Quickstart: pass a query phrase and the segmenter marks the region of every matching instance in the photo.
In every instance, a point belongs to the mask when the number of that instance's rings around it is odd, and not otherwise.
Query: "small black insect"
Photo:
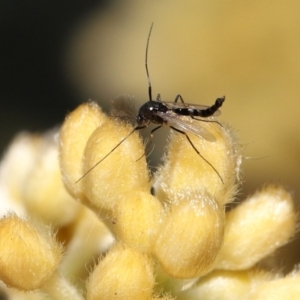
[[[151,131],[151,138],[154,132],[160,128],[165,124],[177,132],[185,135],[190,144],[199,156],[213,169],[220,179],[222,183],[224,183],[222,178],[219,173],[211,163],[202,156],[198,149],[194,146],[187,133],[188,132],[212,142],[215,141],[215,137],[206,129],[198,124],[188,122],[181,116],[189,116],[193,119],[200,121],[211,122],[215,122],[222,126],[220,123],[214,120],[204,120],[195,117],[197,117],[208,118],[207,117],[220,115],[221,113],[218,109],[220,108],[225,100],[225,97],[217,98],[215,102],[212,106],[205,106],[185,103],[181,95],[179,93],[173,102],[165,102],[161,100],[160,94],[158,94],[156,100],[152,100],[152,88],[148,68],[148,54],[149,42],[153,26],[152,22],[147,40],[145,60],[145,65],[148,83],[148,87],[149,101],[148,101],[140,107],[137,115],[135,119],[136,124],[132,131],[125,137],[107,154],[81,177],[77,182],[83,178],[120,146],[126,139],[136,131],[146,128],[152,123],[159,125],[152,130]]]

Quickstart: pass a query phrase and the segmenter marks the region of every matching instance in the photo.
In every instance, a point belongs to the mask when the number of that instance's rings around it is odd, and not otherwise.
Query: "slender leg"
[[[195,117],[192,115],[190,115],[192,119],[199,121],[207,122],[211,122],[219,124],[222,128],[224,126],[219,122],[215,120],[211,120],[199,119]]]
[[[199,156],[213,169],[220,179],[223,184],[224,184],[224,182],[222,178],[219,173],[211,163],[206,159],[205,159],[199,151],[194,145],[187,134],[185,132],[178,129],[172,126],[169,127],[171,128],[177,132],[182,134],[185,135],[190,144]]]
[[[135,131],[143,129],[148,126],[144,125],[141,125],[143,126],[138,126],[136,127],[125,137],[108,153],[100,160],[85,173],[74,183],[77,183],[88,174],[96,167],[105,159],[113,152],[128,138],[132,135]]]
[[[152,130],[151,130],[150,134],[152,139],[153,139],[153,133],[162,127],[162,125],[156,127]]]
[[[161,96],[162,95],[158,94],[156,100],[158,102],[163,102],[161,100]]]
[[[174,103],[177,103],[179,99],[182,103],[185,103],[181,95],[179,93],[175,98]]]
[[[151,144],[152,146],[153,141],[153,137],[151,137],[151,139],[146,141],[145,151],[144,152],[142,156],[135,161],[137,162],[145,156],[146,156],[146,154],[150,148]]]
[[[162,127],[162,125],[159,126],[155,127],[152,131],[151,129],[150,136],[150,140],[149,147],[147,146],[148,149],[152,143],[153,141],[153,133]],[[135,161],[138,161],[143,158],[146,154],[147,149],[142,156],[138,159]]]

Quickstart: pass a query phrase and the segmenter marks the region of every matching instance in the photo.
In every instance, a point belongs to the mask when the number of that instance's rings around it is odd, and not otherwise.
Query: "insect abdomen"
[[[215,104],[208,108],[204,110],[200,110],[200,111],[197,110],[194,116],[198,116],[207,117],[212,116],[222,105],[225,100],[225,95],[224,97],[216,99]],[[196,114],[196,113],[198,113],[199,112],[199,114]]]
[[[222,105],[225,100],[225,97],[221,97],[223,98],[217,98],[214,105],[205,109],[184,108],[175,108],[171,110],[177,114],[187,116],[193,116],[208,117],[213,115]]]

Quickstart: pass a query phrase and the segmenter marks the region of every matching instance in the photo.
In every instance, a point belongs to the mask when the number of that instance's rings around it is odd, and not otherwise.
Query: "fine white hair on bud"
[[[191,288],[183,291],[179,293],[176,299],[181,300],[189,299],[194,300],[198,299],[201,294],[201,299],[221,299],[225,300],[240,299],[249,299],[244,295],[248,295],[260,285],[276,278],[275,274],[256,268],[242,271],[215,270],[205,276],[198,279]]]
[[[23,290],[32,290],[41,287],[52,275],[55,271],[62,257],[62,247],[56,240],[49,229],[43,225],[35,226],[29,221],[22,219],[12,213],[0,220],[0,234],[1,238],[0,249],[0,277],[3,282],[10,286]]]
[[[130,246],[145,252],[152,252],[154,244],[156,240],[158,232],[159,232],[164,215],[163,207],[158,199],[146,192],[133,192],[120,200],[113,211],[114,228],[114,232],[117,238]]]
[[[209,192],[219,204],[223,205],[234,200],[234,196],[237,190],[240,170],[241,157],[240,150],[231,129],[224,125],[214,122],[203,122],[196,120],[189,120],[189,122],[198,122],[200,126],[206,128],[216,139],[212,142],[189,133],[189,137],[194,146],[199,152],[201,156],[193,148],[184,135],[173,131],[170,136],[166,154],[164,158],[164,164],[155,175],[154,183],[157,193],[161,199],[172,199],[180,190],[187,189],[185,190],[200,188]]]
[[[172,276],[178,278],[188,278],[202,276],[212,270],[215,258],[221,246],[223,238],[224,209],[209,195],[200,190],[194,190],[185,193],[183,192],[177,197],[177,201],[171,205],[162,225],[155,244],[155,255],[165,271]]]
[[[87,142],[83,158],[83,167],[84,173],[91,171],[82,178],[82,183],[84,192],[92,206],[105,210],[111,211],[120,199],[126,194],[130,194],[133,190],[140,191],[149,192],[150,186],[149,174],[145,157],[145,151],[143,143],[139,136],[138,132],[135,132],[125,139],[120,146],[110,153],[113,148],[132,132],[133,128],[128,124],[116,121],[112,119],[109,119],[95,130],[90,137]]]
[[[300,294],[300,275],[299,270],[290,273],[285,277],[281,278],[279,276],[273,280],[265,282],[255,288],[257,289],[252,289],[247,298],[247,300],[269,300],[294,299],[298,299]]]
[[[60,162],[62,178],[67,189],[73,197],[82,201],[85,201],[85,196],[82,191],[81,181],[77,182],[78,180],[83,174],[82,160],[87,141],[94,130],[106,121],[107,117],[96,103],[92,102],[87,102],[78,107],[67,116],[60,130]]]
[[[150,299],[152,294],[155,281],[153,269],[153,263],[149,256],[137,250],[120,244],[116,244],[111,249],[107,255],[102,259],[91,273],[87,283],[87,300],[94,300],[98,299],[109,300],[114,299],[118,300],[129,299],[135,300],[146,299]]]
[[[133,106],[127,108],[125,99],[115,107],[109,118],[94,102],[84,103],[68,115],[60,130],[58,146],[54,131],[43,134],[23,134],[17,137],[5,155],[0,167],[0,191],[3,217],[0,221],[0,278],[10,298],[27,299],[28,292],[38,298],[42,291],[46,298],[79,300],[114,299],[182,300],[211,299],[296,299],[299,294],[299,269],[283,277],[275,268],[267,272],[259,263],[291,240],[297,230],[297,216],[291,194],[281,186],[271,185],[263,188],[235,207],[225,213],[225,205],[235,199],[238,188],[241,159],[241,149],[229,127],[216,121],[214,117],[197,120],[173,111],[174,103],[164,107],[169,109],[169,122],[171,134],[162,165],[150,177],[144,144],[138,132],[156,119],[148,112],[165,102],[151,101],[141,107],[137,120],[138,126],[134,127],[127,122]],[[14,213],[7,213],[7,209],[14,210],[18,206],[26,217],[20,218]],[[89,275],[89,267],[98,259],[98,263]],[[50,223],[55,229],[55,236],[46,224]],[[176,130],[176,124],[181,126],[182,132]],[[62,243],[66,248],[62,257]],[[81,290],[86,290],[85,296],[81,296]],[[10,201],[18,205],[5,205]],[[58,152],[61,172],[58,167]],[[76,284],[71,286],[69,279]]]
[[[235,270],[249,268],[268,255],[274,252],[276,249],[290,241],[295,233],[297,221],[297,216],[292,198],[290,193],[280,186],[269,185],[251,196],[233,210],[226,214],[226,224],[225,229],[224,242],[217,259],[216,268]]]

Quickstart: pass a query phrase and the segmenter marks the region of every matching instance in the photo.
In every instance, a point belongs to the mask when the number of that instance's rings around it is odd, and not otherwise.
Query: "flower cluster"
[[[230,128],[210,118],[206,123],[186,117],[186,122],[198,122],[199,130],[210,131],[216,140],[211,141],[189,134],[190,141],[182,134],[171,132],[162,164],[152,176],[147,165],[144,145],[137,132],[130,133],[133,129],[131,125],[104,114],[97,104],[90,102],[81,105],[68,115],[59,132],[50,132],[42,136],[22,134],[17,137],[8,150],[2,162],[0,172],[1,212],[0,229],[0,275],[2,292],[19,299],[55,299],[122,299],[141,300],[176,299],[185,300],[208,299],[291,299],[300,295],[300,274],[297,269],[285,276],[274,270],[265,269],[257,264],[290,240],[296,234],[297,216],[290,193],[280,186],[270,185],[258,191],[229,212],[225,212],[226,205],[235,200],[239,188],[241,157],[241,150]]]

